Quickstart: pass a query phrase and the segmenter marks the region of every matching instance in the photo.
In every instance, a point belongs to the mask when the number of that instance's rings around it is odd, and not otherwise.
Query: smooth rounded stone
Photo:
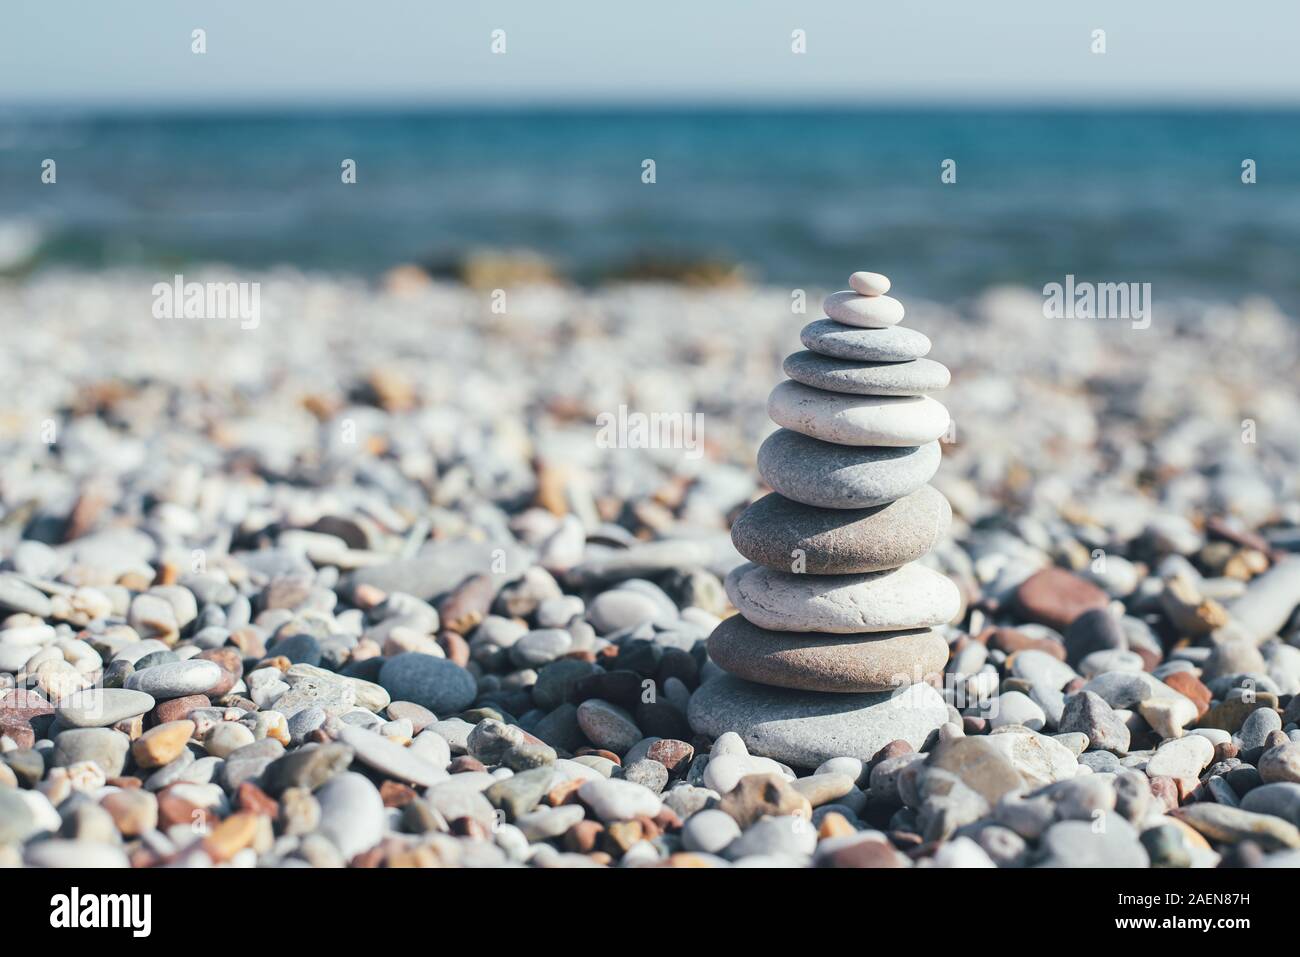
[[[447,779],[447,773],[423,758],[418,753],[375,732],[363,728],[346,725],[340,729],[339,740],[348,745],[355,751],[355,759],[383,775],[401,782],[427,787]]]
[[[70,727],[109,727],[123,720],[145,714],[155,706],[155,699],[145,692],[118,688],[100,688],[83,689],[57,701],[56,712],[61,723]]]
[[[865,296],[882,296],[891,289],[891,280],[883,274],[867,271],[854,271],[849,278],[849,285],[853,291]]]
[[[1275,731],[1281,731],[1283,727],[1281,716],[1271,708],[1261,707],[1251,712],[1246,718],[1236,735],[1243,750],[1248,750],[1263,747],[1269,735]]]
[[[1300,558],[1292,557],[1279,562],[1266,572],[1251,580],[1245,594],[1231,603],[1228,609],[1233,619],[1260,641],[1278,634],[1300,604]]]
[[[901,302],[887,295],[863,296],[851,290],[846,290],[830,294],[823,302],[823,308],[828,318],[850,325],[865,328],[885,328],[897,325],[904,318],[905,310]]]
[[[800,332],[801,343],[809,350],[822,355],[841,359],[871,362],[904,362],[922,358],[928,354],[932,345],[930,339],[919,331],[899,326],[877,329],[867,329],[848,325],[829,319],[820,319],[807,324]]]
[[[1000,695],[993,701],[989,716],[991,727],[996,728],[1012,725],[1019,725],[1036,731],[1042,729],[1046,722],[1046,716],[1042,708],[1028,696],[1018,691],[1009,691]]]
[[[931,359],[921,358],[903,362],[866,362],[836,358],[809,351],[799,351],[784,359],[783,369],[789,378],[806,386],[835,393],[865,396],[920,396],[945,389],[950,383],[950,372],[944,365]]]
[[[23,852],[23,863],[29,867],[58,869],[107,868],[127,868],[131,866],[126,853],[121,847],[103,842],[59,839],[51,839],[28,843]]]
[[[942,844],[932,857],[933,866],[941,868],[994,868],[998,866],[984,849],[974,840],[966,836],[960,836]]]
[[[773,492],[747,507],[732,525],[731,538],[737,550],[752,562],[775,569],[814,575],[857,574],[896,568],[918,559],[932,550],[945,537],[953,515],[947,499],[931,485],[925,485],[894,502],[863,509],[825,509],[798,503]]]
[[[405,652],[388,659],[379,670],[378,682],[390,695],[392,699],[410,701],[438,714],[450,714],[465,710],[473,701],[477,693],[476,681],[469,672],[449,660],[417,652]]]
[[[800,858],[810,857],[816,848],[818,834],[806,818],[798,815],[763,816],[746,830],[726,848],[724,856],[734,861],[749,857]]]
[[[1258,758],[1257,765],[1260,778],[1265,784],[1278,783],[1300,783],[1300,744],[1289,743],[1269,748]]]
[[[942,455],[938,441],[911,448],[876,448],[833,445],[786,429],[778,429],[764,441],[758,452],[758,468],[763,478],[773,490],[796,502],[826,508],[861,509],[891,502],[915,491],[928,482],[938,470]]]
[[[948,708],[939,692],[926,684],[915,685],[901,692],[881,692],[857,694],[830,694],[769,687],[727,675],[705,682],[692,696],[688,716],[693,731],[713,738],[731,730],[739,733],[751,753],[780,761],[793,767],[812,768],[832,758],[846,756],[869,762],[884,745],[901,739],[919,751],[929,736],[948,720]]]
[[[1149,759],[1146,766],[1146,772],[1149,777],[1166,776],[1176,778],[1198,778],[1200,774],[1214,759],[1214,746],[1204,737],[1189,735],[1163,743]]]
[[[1300,848],[1300,828],[1277,817],[1209,802],[1201,802],[1194,804],[1175,808],[1169,813],[1214,842],[1233,844],[1243,841],[1252,841],[1267,851]]]
[[[734,840],[740,836],[741,830],[735,819],[725,812],[715,808],[698,811],[687,819],[682,830],[682,843],[685,850],[698,853],[719,854]]]
[[[632,715],[624,709],[607,701],[594,698],[582,702],[577,709],[576,715],[579,726],[588,739],[597,747],[622,755],[640,741],[643,736]]]
[[[624,763],[623,774],[623,779],[638,784],[657,794],[661,794],[669,781],[669,771],[663,764],[658,761],[647,759],[636,760]]]
[[[1084,678],[1091,678],[1103,673],[1114,671],[1140,672],[1144,670],[1144,660],[1135,652],[1117,649],[1092,652],[1078,662],[1077,669]]]
[[[53,612],[52,600],[41,591],[29,584],[16,574],[8,573],[0,573],[0,609],[9,612],[24,613],[41,618],[48,618]]]
[[[68,767],[82,761],[94,761],[101,769],[106,777],[116,777],[122,773],[131,744],[130,738],[121,732],[110,728],[79,728],[62,731],[55,737],[51,764],[55,767]]]
[[[1017,586],[1015,594],[1017,607],[1028,621],[1040,623],[1063,632],[1082,614],[1094,608],[1106,608],[1109,599],[1105,592],[1089,581],[1063,568],[1052,566],[1036,571]]]
[[[578,798],[590,808],[600,820],[607,822],[629,820],[641,816],[655,817],[661,809],[662,803],[658,796],[641,785],[622,780],[601,778],[585,782],[578,790]]]
[[[223,721],[213,726],[204,738],[204,746],[209,755],[223,759],[239,749],[253,743],[255,739],[254,732],[243,725],[236,722]]]
[[[600,635],[607,635],[625,628],[632,628],[647,621],[665,627],[677,619],[677,607],[665,608],[664,600],[630,587],[619,587],[602,592],[593,599],[587,609],[587,619]]]
[[[520,668],[540,667],[559,658],[570,651],[574,643],[573,636],[568,630],[559,628],[546,628],[531,630],[511,646],[509,653],[511,662]]]
[[[760,684],[805,691],[847,694],[884,691],[916,683],[927,676],[940,674],[947,659],[947,643],[938,633],[925,629],[847,636],[813,632],[780,632],[759,628],[738,615],[725,620],[708,640],[710,660],[729,674]]]
[[[913,447],[938,439],[947,431],[950,421],[947,409],[935,399],[921,395],[845,395],[787,380],[778,384],[769,395],[767,406],[768,417],[777,424],[806,436],[845,446]]]
[[[1300,783],[1286,782],[1267,783],[1252,789],[1240,799],[1240,809],[1254,813],[1271,815],[1300,827]]]
[[[1041,858],[1038,866],[1073,868],[1147,868],[1150,863],[1149,856],[1134,827],[1120,815],[1107,815],[1105,829],[1096,829],[1092,821],[1068,820],[1054,824],[1043,834],[1039,850]]]
[[[864,762],[857,758],[840,756],[825,761],[814,770],[814,775],[827,774],[836,774],[848,776],[857,784],[865,784],[864,777],[868,774],[868,770]]]
[[[225,672],[217,663],[204,659],[191,659],[159,665],[132,673],[126,680],[125,687],[130,690],[143,692],[160,701],[191,695],[204,693],[220,684],[225,677]]]
[[[1107,672],[1088,680],[1081,690],[1092,692],[1100,697],[1113,708],[1130,709],[1147,699],[1154,697],[1183,697],[1177,692],[1147,673],[1124,672]]]
[[[386,814],[382,798],[372,783],[359,773],[345,772],[334,777],[316,791],[314,795],[320,806],[320,821],[317,832],[327,837],[338,849],[346,861],[380,843],[384,833]]]
[[[1062,661],[1047,652],[1032,648],[1027,648],[1014,653],[1009,660],[1009,672],[1012,676],[1028,682],[1035,687],[1041,687],[1056,691],[1060,689],[1078,676],[1073,669]]]
[[[703,773],[701,783],[707,788],[720,794],[727,794],[735,788],[744,777],[757,774],[781,774],[781,766],[771,759],[747,754],[733,754],[718,750],[715,742],[715,748],[709,755]]]
[[[853,575],[828,576],[786,573],[751,563],[735,567],[725,580],[726,593],[740,614],[754,626],[772,631],[842,634],[859,634],[931,627],[950,623],[959,613],[962,601],[958,588],[949,578],[917,562],[894,569]]]

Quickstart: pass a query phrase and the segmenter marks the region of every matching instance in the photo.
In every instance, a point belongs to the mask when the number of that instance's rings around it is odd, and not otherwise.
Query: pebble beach
[[[910,360],[916,333],[930,340],[924,382],[884,387],[942,391],[948,429],[922,404],[906,441],[937,441],[930,484],[951,504],[951,523],[914,558],[918,593],[946,576],[956,593],[925,597],[942,672],[897,693],[845,691],[842,707],[808,711],[797,691],[743,681],[708,658],[716,628],[743,629],[733,597],[784,624],[742,569],[731,526],[771,490],[759,474],[772,388],[786,376],[820,387],[832,373],[802,349],[854,359],[852,339],[818,322],[827,292],[748,283],[460,284],[404,266],[375,281],[285,269],[237,276],[260,285],[261,320],[158,318],[150,312],[158,273],[122,267],[92,273],[54,269],[0,281],[0,375],[9,386],[0,416],[0,865],[47,867],[1290,867],[1300,859],[1300,324],[1270,300],[1227,290],[1219,301],[1162,294],[1146,328],[1126,320],[1048,318],[1041,290],[1002,285],[953,301],[899,288],[908,310],[893,344]],[[677,424],[664,448],[614,424],[655,413]],[[801,384],[773,414],[802,423]],[[227,282],[231,271],[213,265],[186,280]]]

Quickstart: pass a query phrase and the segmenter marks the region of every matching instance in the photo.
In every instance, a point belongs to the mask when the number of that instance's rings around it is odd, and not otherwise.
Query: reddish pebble
[[[486,771],[486,767],[480,760],[468,755],[463,755],[457,757],[451,761],[447,768],[448,772],[454,775],[463,772],[482,772]]]
[[[1109,600],[1105,592],[1094,584],[1060,567],[1049,567],[1036,572],[1023,582],[1016,590],[1016,602],[1021,613],[1029,620],[1063,631],[1081,614],[1095,608],[1105,608]]]
[[[415,800],[417,796],[415,790],[408,785],[391,780],[385,780],[381,785],[379,791],[382,800],[385,807],[394,808],[403,807]]]
[[[1198,718],[1205,715],[1210,706],[1212,695],[1207,686],[1194,675],[1185,671],[1174,671],[1163,679],[1164,683],[1195,703],[1198,713]]]
[[[563,842],[566,849],[572,852],[587,854],[594,850],[600,840],[604,827],[600,822],[592,820],[582,820],[572,825],[563,837]]]
[[[245,781],[240,784],[237,793],[237,803],[242,810],[266,816],[274,820],[279,817],[279,806],[277,802],[251,781]]]
[[[694,748],[688,743],[680,740],[664,738],[654,742],[647,751],[647,757],[664,765],[672,776],[685,773],[689,766],[695,752]]]
[[[188,718],[189,713],[196,708],[206,708],[211,707],[211,700],[206,694],[195,694],[160,702],[150,713],[150,724],[160,724]]]

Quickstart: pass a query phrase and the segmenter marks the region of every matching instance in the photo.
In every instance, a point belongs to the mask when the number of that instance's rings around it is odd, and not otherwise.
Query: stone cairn
[[[748,507],[733,524],[732,537],[737,550],[750,561],[729,574],[725,588],[739,615],[723,620],[708,640],[709,657],[732,677],[719,679],[712,695],[731,695],[718,709],[748,724],[741,732],[752,749],[786,761],[798,755],[871,757],[870,750],[902,737],[919,748],[930,731],[947,720],[947,708],[932,687],[913,688],[944,669],[948,656],[946,640],[933,628],[952,622],[962,606],[959,590],[949,578],[917,562],[944,537],[952,516],[948,501],[928,483],[941,463],[940,439],[951,423],[946,408],[928,395],[948,385],[949,370],[926,356],[932,344],[924,334],[898,325],[905,313],[901,302],[887,295],[891,281],[877,273],[855,272],[848,282],[853,289],[829,295],[824,305],[827,318],[812,321],[800,333],[806,349],[784,359],[785,379],[769,394],[768,414],[780,428],[764,441],[757,456],[761,476],[774,491]],[[886,701],[903,687],[916,692],[917,715]],[[713,724],[703,709],[694,708],[703,727]],[[780,693],[750,683],[800,692]]]

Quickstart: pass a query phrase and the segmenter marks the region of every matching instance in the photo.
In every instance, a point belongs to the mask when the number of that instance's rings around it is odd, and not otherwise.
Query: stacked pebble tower
[[[951,422],[944,406],[928,395],[948,385],[949,370],[926,356],[932,344],[924,334],[898,326],[905,313],[901,302],[887,295],[891,281],[876,273],[856,272],[849,279],[851,290],[834,293],[825,300],[826,317],[804,327],[800,337],[807,348],[784,359],[785,379],[769,394],[768,414],[781,428],[769,436],[758,452],[759,473],[774,491],[746,508],[733,525],[731,539],[749,561],[729,574],[725,588],[739,614],[722,621],[708,641],[710,659],[733,676],[762,685],[837,695],[886,691],[916,684],[943,671],[948,655],[946,640],[933,628],[953,621],[962,605],[957,586],[945,576],[917,562],[943,538],[952,517],[948,501],[928,483],[941,464],[940,440]]]

